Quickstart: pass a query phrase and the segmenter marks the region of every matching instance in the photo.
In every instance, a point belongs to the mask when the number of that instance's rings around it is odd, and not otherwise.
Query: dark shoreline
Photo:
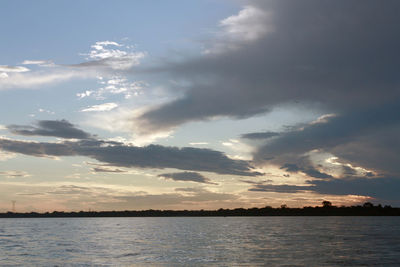
[[[42,213],[31,212],[29,213],[13,213],[15,212],[0,213],[0,218],[61,218],[88,217],[216,217],[239,216],[400,216],[400,208],[394,208],[390,206],[386,206],[382,207],[381,205],[375,206],[370,203],[366,203],[362,206],[339,207],[327,205],[320,207],[289,208],[285,206],[278,208],[273,208],[268,206],[263,208],[252,208],[246,209],[242,208],[230,209],[208,210],[151,210],[131,211],[127,210],[123,211],[92,211],[64,212],[57,211]]]

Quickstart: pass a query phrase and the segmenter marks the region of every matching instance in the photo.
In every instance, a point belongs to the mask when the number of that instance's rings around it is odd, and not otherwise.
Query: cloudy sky
[[[162,209],[206,209],[287,205],[293,207],[319,204],[327,199],[338,205],[352,205],[366,202],[400,205],[400,52],[400,2],[396,0],[378,1],[330,0],[200,1],[29,1],[2,1],[0,21],[3,26],[0,59],[0,211],[8,211],[15,199],[17,211]]]

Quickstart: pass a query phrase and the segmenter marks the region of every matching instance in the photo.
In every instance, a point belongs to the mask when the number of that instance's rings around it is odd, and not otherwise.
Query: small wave
[[[124,253],[126,254],[122,254],[118,256],[115,257],[118,258],[131,257],[140,255],[140,253]]]

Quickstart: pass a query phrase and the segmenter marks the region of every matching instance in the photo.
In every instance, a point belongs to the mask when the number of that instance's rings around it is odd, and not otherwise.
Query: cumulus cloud
[[[215,184],[216,183],[212,183],[209,179],[205,177],[201,174],[196,172],[182,172],[178,173],[168,173],[157,175],[160,177],[167,178],[165,179],[170,179],[176,181],[189,181],[201,183],[211,184]]]
[[[269,23],[271,14],[267,11],[251,5],[244,7],[237,15],[233,15],[220,21],[219,25],[220,29],[216,36],[216,40],[204,51],[205,54],[222,53],[241,48],[244,45],[249,42],[255,41],[259,39],[269,32],[274,30],[273,26]]]
[[[72,124],[66,120],[39,120],[36,126],[11,125],[6,128],[11,132],[18,135],[31,136],[50,136],[63,138],[70,139],[89,139],[93,137],[89,134],[77,128]]]

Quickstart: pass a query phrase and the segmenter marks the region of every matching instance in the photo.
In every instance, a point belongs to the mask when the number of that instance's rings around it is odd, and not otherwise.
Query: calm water
[[[11,219],[0,219],[0,265],[59,266],[71,265],[118,266],[241,266],[355,266],[400,266],[400,217],[195,217],[176,217],[174,218],[81,218]]]

